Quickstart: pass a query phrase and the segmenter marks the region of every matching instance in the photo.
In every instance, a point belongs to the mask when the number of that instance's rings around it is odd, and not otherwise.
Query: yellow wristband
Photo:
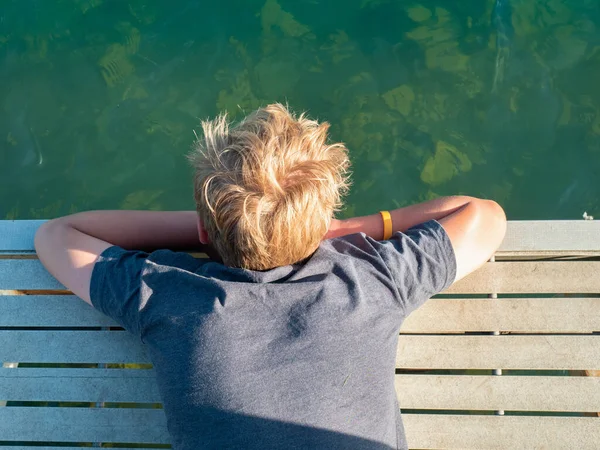
[[[380,211],[383,221],[384,231],[383,236],[383,240],[388,240],[392,235],[392,221],[390,213],[387,211]]]

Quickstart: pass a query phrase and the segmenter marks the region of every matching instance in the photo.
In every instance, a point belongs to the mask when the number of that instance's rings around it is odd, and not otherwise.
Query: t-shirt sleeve
[[[147,253],[139,251],[128,251],[115,245],[107,249],[100,255],[93,268],[90,285],[90,294],[92,305],[97,309],[117,322],[124,328],[137,336],[141,335],[140,313],[142,308],[141,292],[142,274],[148,255]]]
[[[418,225],[410,229],[406,233],[398,232],[394,233],[390,239],[385,241],[378,241],[372,240],[372,244],[388,269],[399,292],[399,296],[406,315],[422,305],[427,299],[449,287],[454,282],[456,275],[456,260],[453,248],[447,233],[439,222],[433,220]]]

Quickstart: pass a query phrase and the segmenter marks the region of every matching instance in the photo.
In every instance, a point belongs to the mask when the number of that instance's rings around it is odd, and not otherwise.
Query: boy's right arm
[[[198,239],[197,222],[197,215],[195,211],[88,211],[48,221],[39,228],[35,236],[35,246],[39,259],[48,271],[66,287],[85,301],[91,304],[90,287],[93,270],[100,255],[111,246],[118,246],[127,249],[153,250],[162,248],[179,249],[194,249],[204,251]],[[130,262],[136,259],[132,256]]]
[[[503,240],[506,230],[506,218],[503,210],[496,202],[465,196],[453,196],[439,198],[426,202],[390,211],[393,228],[393,232],[399,231],[404,232],[415,225],[432,220],[437,220],[443,227],[450,239],[456,258],[457,268],[456,281],[471,273],[485,263],[495,252]],[[380,213],[378,213],[373,215],[334,221],[326,238],[330,238],[359,232],[363,232],[374,239],[383,240],[383,222]]]

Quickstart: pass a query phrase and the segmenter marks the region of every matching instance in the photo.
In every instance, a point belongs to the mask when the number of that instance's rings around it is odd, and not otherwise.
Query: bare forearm
[[[201,251],[205,250],[198,240],[197,224],[195,211],[175,211],[171,212],[155,211],[92,211],[79,213],[54,220],[70,226],[81,232],[126,249],[153,250],[163,248],[174,249],[196,249]]]
[[[392,220],[393,232],[399,231],[403,232],[416,225],[431,220],[439,220],[451,214],[464,207],[472,201],[479,201],[475,198],[466,196],[448,196],[390,211]],[[341,236],[354,233],[363,232],[374,239],[379,240],[383,240],[383,222],[380,214],[376,213],[371,215],[351,218],[344,220],[334,221],[326,238]]]

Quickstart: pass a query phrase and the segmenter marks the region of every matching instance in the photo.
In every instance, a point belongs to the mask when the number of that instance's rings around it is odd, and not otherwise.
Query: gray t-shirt
[[[410,312],[455,281],[456,262],[449,238],[440,224],[431,220],[404,233],[396,232],[388,241],[376,241],[361,233],[323,241],[313,255],[302,263],[261,271],[231,268],[207,259],[197,259],[185,253],[162,250],[149,254],[110,246],[99,258],[93,270],[90,292],[93,305],[146,343],[156,374],[173,446],[177,450],[217,449],[374,449],[407,448],[394,385],[396,350],[400,325]]]

